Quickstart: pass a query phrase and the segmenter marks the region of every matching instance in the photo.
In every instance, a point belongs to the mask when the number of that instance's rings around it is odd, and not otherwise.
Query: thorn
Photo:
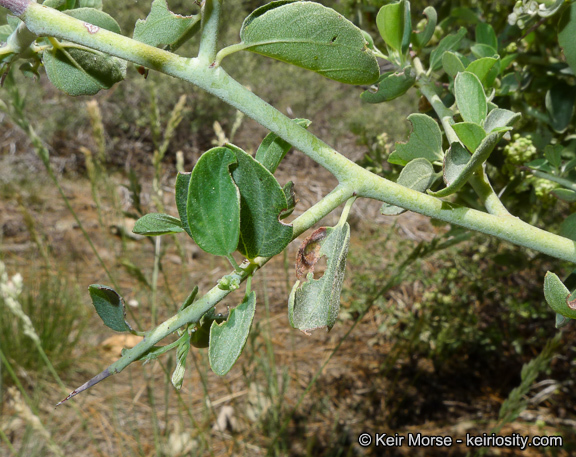
[[[75,390],[70,393],[67,397],[55,405],[55,408],[72,398],[78,394],[88,389],[104,379],[105,379],[113,374],[107,369],[102,372]]]

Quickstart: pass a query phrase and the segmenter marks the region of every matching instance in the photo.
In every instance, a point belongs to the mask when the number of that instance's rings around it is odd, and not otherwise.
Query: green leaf
[[[309,335],[311,330],[322,328],[331,329],[336,321],[340,306],[340,296],[345,273],[346,261],[350,239],[350,228],[348,222],[343,222],[332,228],[323,227],[315,231],[301,246],[298,253],[297,270],[298,278],[290,294],[288,308],[290,325]],[[314,279],[314,267],[323,255],[327,258],[327,265],[323,275],[320,279]],[[299,267],[306,266],[306,272]]]
[[[408,120],[413,124],[413,130],[407,143],[396,143],[396,154],[402,160],[409,162],[414,159],[422,157],[432,162],[442,160],[443,156],[442,145],[442,135],[439,127],[436,121],[429,116],[419,113],[415,113],[408,116]]]
[[[293,230],[291,225],[282,224],[279,219],[280,213],[288,209],[288,206],[284,191],[272,174],[261,164],[244,151],[232,145],[226,146],[235,153],[238,166],[232,171],[232,176],[240,191],[241,198],[240,229],[240,237],[238,245],[238,251],[248,258],[253,259],[259,256],[270,257],[282,252],[292,239]]]
[[[200,29],[201,21],[201,15],[183,16],[172,13],[169,9],[166,0],[154,0],[151,6],[151,10],[146,19],[137,21],[135,26],[133,38],[139,41],[155,47],[159,47],[168,46],[172,50],[176,49],[182,43],[193,36]]]
[[[435,71],[439,69],[442,65],[442,61],[443,55],[446,51],[456,51],[459,47],[462,40],[466,34],[466,29],[462,26],[457,33],[449,35],[443,38],[438,45],[432,52],[430,56],[430,67]]]
[[[73,96],[84,95],[93,95],[103,89],[108,89],[125,78],[127,62],[97,51],[86,51],[78,49],[64,41],[61,45],[65,51],[54,49],[43,51],[43,61],[47,75],[51,82],[59,89]],[[113,18],[100,10],[89,8],[82,8],[64,11],[66,14],[98,27],[106,29],[119,34],[121,29]]]
[[[102,5],[102,0],[77,0],[76,4],[76,8],[92,8],[102,10],[103,4]]]
[[[210,364],[213,372],[221,376],[227,374],[240,356],[246,343],[255,313],[256,297],[255,292],[251,292],[249,296],[245,297],[242,303],[235,308],[231,310],[229,317],[225,322],[219,325],[214,321],[211,326],[210,330],[209,353]]]
[[[561,165],[562,161],[562,157],[561,156],[564,148],[560,145],[556,144],[557,145],[547,145],[544,149],[544,153],[545,157],[548,161],[553,167],[558,169]]]
[[[571,203],[576,202],[576,192],[572,190],[568,189],[558,188],[552,190],[552,194],[561,200]]]
[[[196,327],[192,330],[191,337],[191,344],[197,348],[205,348],[209,347],[210,341],[210,330],[213,323],[220,324],[227,319],[220,313],[217,314],[212,307],[208,312],[204,314]]]
[[[464,186],[475,171],[486,161],[497,144],[505,133],[505,131],[497,131],[486,136],[469,160],[465,165],[462,162],[464,155],[456,149],[455,142],[451,146],[451,150],[453,150],[451,154],[447,154],[444,163],[445,172],[444,170],[445,181],[448,176],[446,169],[448,167],[452,167],[449,174],[450,180],[447,187],[436,192],[428,191],[429,194],[438,197],[445,197],[454,193]],[[458,164],[458,168],[453,168],[454,164]],[[454,171],[458,170],[459,174]]]
[[[437,13],[435,9],[431,6],[427,6],[422,13],[426,16],[427,20],[426,24],[423,30],[419,31],[412,32],[412,42],[415,48],[420,49],[426,46],[432,37],[436,28],[437,20]]]
[[[498,40],[493,28],[490,24],[484,23],[482,22],[477,24],[475,32],[476,38],[476,43],[487,45],[491,47],[496,50],[498,49]]]
[[[489,76],[491,76],[491,71],[498,61],[498,59],[491,57],[485,57],[476,60],[470,63],[466,69],[466,71],[475,74],[484,85],[488,85],[490,79]]]
[[[470,49],[473,55],[478,59],[488,57],[493,57],[498,58],[499,56],[496,49],[490,46],[483,44],[474,44]]]
[[[257,150],[255,158],[260,163],[273,174],[287,153],[292,147],[289,143],[279,137],[276,134],[271,132],[264,139]],[[311,121],[304,119],[293,119],[294,122],[302,127],[307,129],[311,123]]]
[[[457,105],[464,122],[471,122],[482,126],[487,115],[487,101],[482,84],[475,74],[468,72],[462,72],[456,76],[454,84],[454,93]]]
[[[576,87],[558,80],[546,94],[545,101],[545,105],[550,119],[549,124],[557,133],[562,133],[566,131],[571,122],[573,116],[576,99]]]
[[[179,219],[169,215],[160,213],[149,213],[137,220],[133,229],[133,233],[148,236],[155,236],[183,232],[182,223]]]
[[[458,137],[470,152],[473,153],[478,147],[486,136],[486,132],[480,125],[472,123],[466,122],[454,124],[452,126]]]
[[[102,285],[94,284],[89,286],[89,292],[94,306],[98,314],[106,326],[116,331],[121,332],[132,331],[132,329],[125,319],[126,314],[124,301],[120,295],[113,289]]]
[[[398,178],[397,183],[403,186],[420,192],[424,192],[431,187],[437,177],[433,167],[429,161],[423,158],[418,158],[409,162],[402,170]],[[391,216],[400,214],[407,210],[400,207],[386,203],[384,203],[380,209],[381,214]]]
[[[14,30],[12,26],[8,24],[7,24],[0,26],[0,43],[5,43]]]
[[[551,272],[547,272],[544,281],[544,292],[545,298],[549,306],[557,313],[571,319],[576,319],[576,303],[567,301],[570,296],[570,292],[558,277],[557,275]]]
[[[569,215],[561,224],[559,231],[560,235],[570,239],[576,241],[576,213]]]
[[[380,103],[392,100],[406,93],[415,83],[416,79],[411,66],[407,66],[402,72],[388,72],[381,75],[378,81],[378,89],[376,92],[366,91],[361,94],[362,100],[368,103]]]
[[[335,11],[316,3],[276,1],[267,4],[257,9],[245,19],[240,32],[240,36],[245,49],[314,71],[330,79],[349,84],[372,84],[379,78],[379,66],[362,33],[358,28]]]
[[[504,109],[499,108],[495,108],[489,112],[484,123],[484,129],[487,133],[491,133],[497,130],[501,130],[505,128],[510,127],[521,117],[521,113],[515,113],[511,111]]]
[[[193,238],[200,248],[214,255],[225,256],[235,251],[237,247],[240,233],[240,193],[229,172],[229,166],[236,163],[236,158],[233,152],[223,146],[206,151],[197,162],[192,172],[189,185],[186,211],[190,230]]]
[[[452,52],[448,51],[443,54],[442,59],[442,66],[444,70],[447,74],[453,78],[455,78],[458,73],[465,71],[465,67],[462,61],[458,55]]]
[[[398,52],[401,52],[404,33],[404,16],[405,8],[402,0],[400,2],[388,4],[381,7],[376,18],[376,23],[380,34],[387,46],[389,48]]]
[[[459,143],[455,142],[451,146],[447,152],[444,160],[443,173],[444,180],[447,186],[450,186],[456,179],[462,175],[471,157],[470,153]]]
[[[568,64],[574,73],[576,73],[576,41],[574,38],[576,35],[576,3],[572,2],[563,13],[560,19],[558,27],[558,41],[561,48],[562,48]]]
[[[191,173],[179,172],[177,176],[175,187],[175,196],[176,204],[178,211],[182,227],[191,238],[192,234],[188,222],[187,210],[187,206],[189,187],[190,182],[191,178]]]

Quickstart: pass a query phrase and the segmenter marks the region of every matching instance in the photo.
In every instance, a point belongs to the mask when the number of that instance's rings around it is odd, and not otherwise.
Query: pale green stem
[[[161,249],[161,238],[159,235],[155,240],[154,247],[155,245],[154,254],[154,261],[152,279],[152,299],[151,310],[152,316],[151,321],[153,326],[157,325],[156,324],[157,316],[157,297],[158,279],[160,267]]]
[[[202,9],[202,27],[200,45],[198,56],[199,59],[206,63],[211,64],[215,61],[217,49],[218,34],[222,0],[206,0]]]
[[[498,216],[511,216],[511,214],[503,204],[491,185],[483,167],[473,174],[469,180],[469,182],[479,197],[482,203],[491,215],[492,214]]]
[[[95,33],[90,33],[83,22],[54,10],[35,3],[29,3],[26,9],[20,16],[32,32],[44,36],[55,36],[100,50],[107,53],[188,81],[217,96],[255,120],[300,150],[329,171],[341,182],[361,196],[379,200],[512,242],[564,260],[576,262],[576,247],[573,241],[551,234],[511,217],[503,219],[467,208],[455,208],[439,199],[414,191],[374,175],[349,160],[258,97],[232,78],[221,68],[209,68],[197,59],[187,59],[102,29]],[[428,94],[433,105],[439,103],[448,111],[430,85],[421,83],[423,94]],[[0,5],[6,4],[9,0],[0,0]]]
[[[226,57],[234,53],[244,50],[249,46],[243,43],[239,43],[232,45],[228,46],[220,50],[216,55],[214,62],[215,66],[219,66],[222,60]]]

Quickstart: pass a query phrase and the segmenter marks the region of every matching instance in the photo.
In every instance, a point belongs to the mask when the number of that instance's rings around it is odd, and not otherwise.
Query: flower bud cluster
[[[538,2],[534,0],[518,0],[513,8],[513,12],[508,15],[508,22],[511,26],[516,25],[521,29],[525,28],[527,21],[538,15],[545,15],[547,11],[549,2]]]

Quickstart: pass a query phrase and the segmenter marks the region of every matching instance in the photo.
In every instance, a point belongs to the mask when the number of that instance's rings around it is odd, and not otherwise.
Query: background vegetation
[[[154,280],[154,244],[130,235],[133,216],[161,204],[174,214],[173,182],[179,163],[188,171],[205,150],[227,138],[252,153],[267,132],[220,101],[179,81],[151,73],[145,79],[130,65],[128,81],[92,98],[71,98],[54,90],[43,76],[35,85],[15,71],[20,93],[1,89],[0,98],[7,104],[21,100],[21,114],[49,151],[53,174],[83,227],[74,219],[37,154],[38,146],[14,116],[0,114],[0,257],[10,277],[20,272],[24,286],[19,302],[35,329],[39,343],[25,334],[26,324],[9,311],[6,298],[0,298],[1,410],[1,456],[83,455],[169,456],[192,455],[384,455],[376,448],[360,449],[356,439],[362,431],[460,436],[502,429],[507,434],[564,436],[564,449],[531,449],[521,455],[570,455],[575,446],[574,331],[570,326],[555,340],[554,315],[544,302],[541,283],[547,269],[569,272],[567,265],[486,237],[458,233],[457,243],[444,244],[449,227],[410,213],[394,218],[379,215],[377,203],[357,202],[352,215],[352,239],[340,322],[330,333],[316,332],[310,338],[288,328],[286,305],[294,275],[292,265],[298,243],[293,243],[284,259],[274,259],[256,278],[254,286],[265,305],[257,308],[256,327],[237,366],[223,379],[211,373],[204,350],[193,351],[182,391],[176,392],[169,383],[173,357],[128,370],[54,411],[55,402],[118,357],[121,347],[135,345],[134,337],[112,336],[91,309],[86,287],[92,283],[109,284],[110,279],[90,248],[86,235],[98,248],[101,259],[127,299],[133,320],[147,326],[155,300],[160,320],[170,316],[194,284],[206,291],[229,267],[192,246],[167,237],[163,243],[158,282]],[[390,177],[398,172],[385,161],[395,141],[405,140],[410,128],[405,118],[419,104],[415,93],[388,104],[364,105],[359,100],[360,88],[344,86],[299,69],[253,55],[231,55],[224,66],[265,100],[291,116],[313,120],[310,129],[345,155]],[[326,172],[295,151],[280,165],[280,181],[294,180],[299,200],[297,215],[334,185]],[[534,218],[554,227],[570,212],[570,205],[539,197],[534,186],[509,196],[519,208],[528,206]],[[505,22],[512,2],[498,2],[483,12],[480,2],[434,2],[441,18],[453,15],[466,26],[465,13],[486,14]],[[375,15],[384,1],[322,1],[338,10],[372,32]],[[151,2],[104,2],[104,9],[117,18],[128,35],[137,19],[145,17]],[[242,18],[265,1],[228,2],[223,42],[235,43]],[[400,448],[386,455],[465,455],[469,449],[456,447],[440,450]],[[552,47],[545,25],[524,39]],[[195,12],[193,1],[168,1],[172,10],[184,14]],[[521,377],[522,367],[540,354],[550,339],[551,343],[530,370],[534,377]],[[170,141],[162,160],[154,160],[163,140]],[[193,42],[181,54],[194,55]],[[502,167],[495,163],[491,173],[497,177]],[[413,12],[427,5],[412,2]],[[505,143],[496,156],[503,160]]]

